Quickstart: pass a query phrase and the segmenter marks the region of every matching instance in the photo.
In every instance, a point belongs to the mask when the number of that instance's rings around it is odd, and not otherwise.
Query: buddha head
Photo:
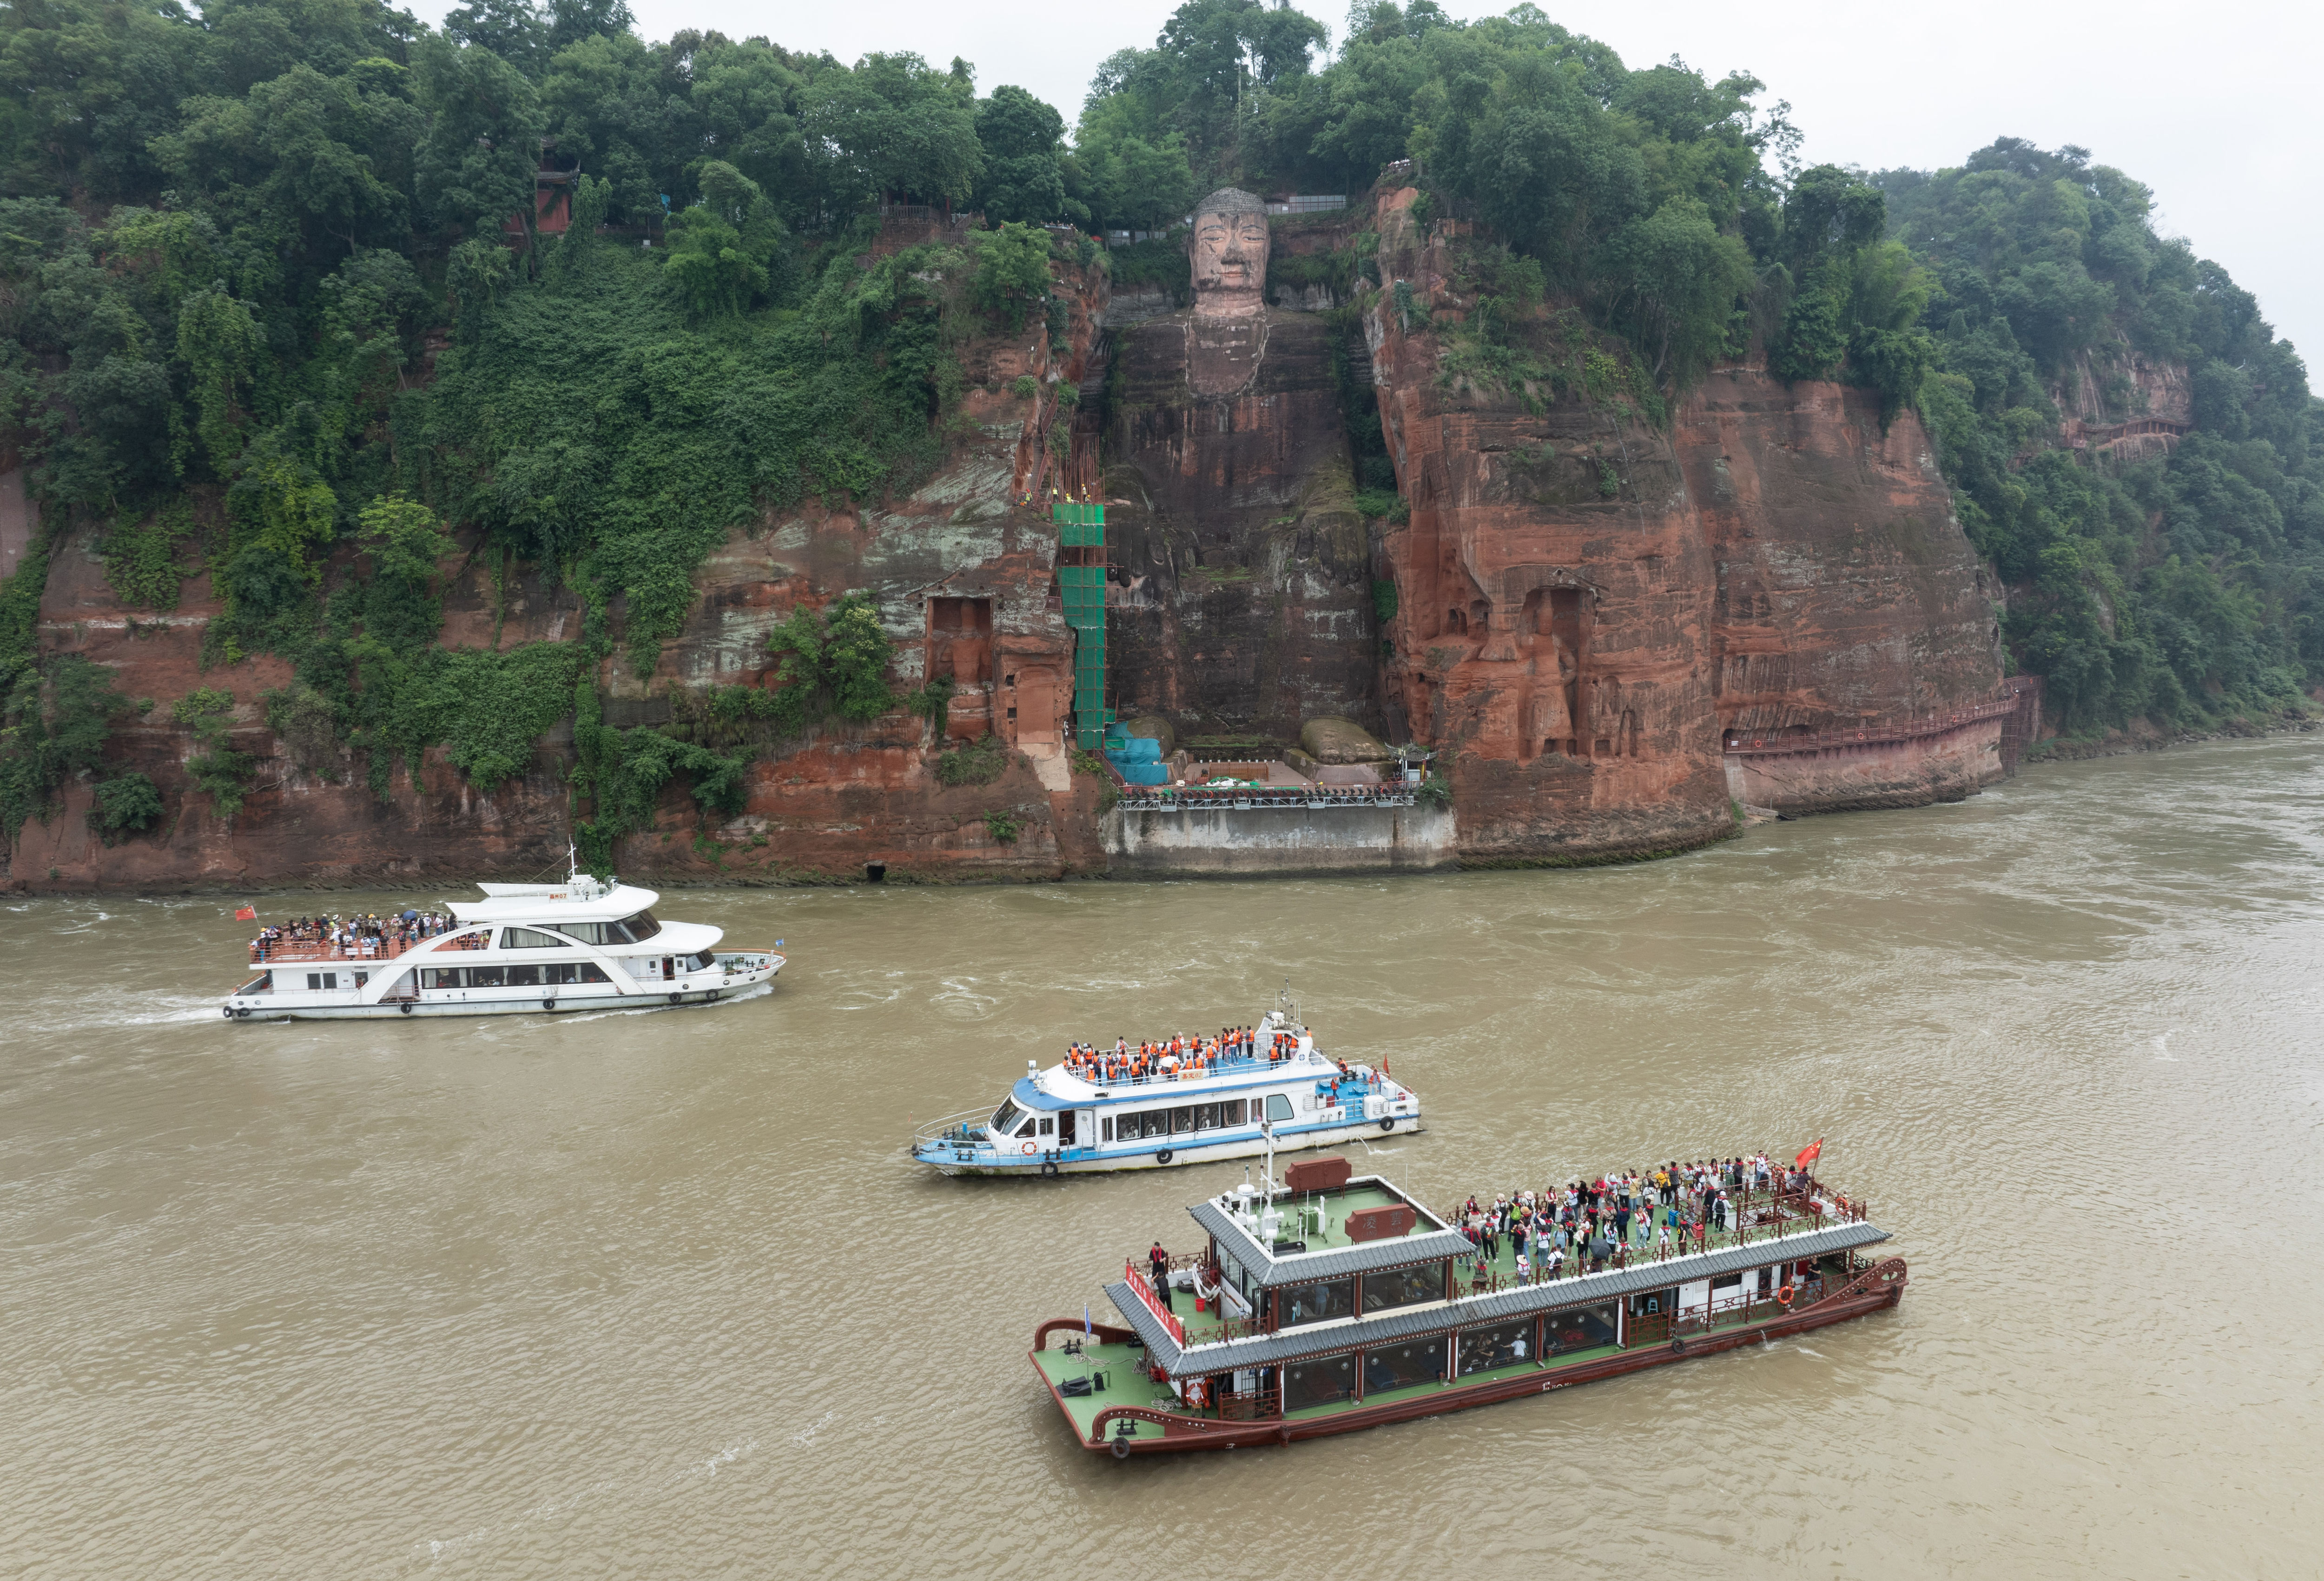
[[[1264,203],[1256,196],[1237,188],[1226,188],[1212,192],[1195,207],[1191,246],[1192,277],[1197,315],[1211,317],[1253,316],[1262,308],[1271,236]]]

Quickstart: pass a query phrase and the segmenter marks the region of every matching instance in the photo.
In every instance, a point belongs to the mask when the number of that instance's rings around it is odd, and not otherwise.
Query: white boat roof
[[[484,902],[447,903],[447,908],[459,924],[531,920],[616,921],[658,904],[659,892],[616,883],[609,887],[586,877],[561,884],[479,884],[487,897]]]

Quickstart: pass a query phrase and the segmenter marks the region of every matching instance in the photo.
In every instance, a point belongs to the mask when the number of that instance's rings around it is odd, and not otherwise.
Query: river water
[[[217,897],[14,902],[0,925],[0,1574],[48,1576],[1141,1576],[1348,1573],[2292,1576],[2316,1572],[2324,1029],[2324,742],[2293,738],[2043,768],[1960,806],[1772,823],[1709,852],[1632,869],[1368,880],[679,893],[660,908],[791,954],[773,990],[725,1007],[599,1016],[327,1026],[223,1023],[215,1013],[248,930]],[[1432,1128],[1358,1156],[1434,1202],[1619,1166],[1828,1139],[1826,1178],[1867,1196],[1914,1272],[1902,1308],[1788,1342],[1442,1419],[1283,1448],[1118,1464],[1077,1449],[1023,1357],[1038,1320],[1107,1309],[1095,1286],[1153,1239],[1194,1246],[1183,1205],[1242,1175],[1226,1165],[1056,1182],[955,1182],[918,1175],[899,1150],[909,1122],[991,1100],[1065,1043],[1253,1020],[1287,975],[1328,1050],[1391,1062],[1425,1097]],[[429,893],[327,897],[347,910],[438,898]],[[318,901],[260,896],[270,918]]]

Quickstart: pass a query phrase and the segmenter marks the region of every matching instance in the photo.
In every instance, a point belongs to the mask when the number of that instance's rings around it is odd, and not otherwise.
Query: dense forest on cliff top
[[[205,636],[211,660],[276,653],[297,677],[263,700],[288,751],[319,769],[355,746],[375,787],[433,744],[484,788],[522,770],[522,743],[570,715],[599,841],[641,818],[673,774],[709,805],[732,798],[746,753],[734,729],[615,731],[600,726],[588,661],[622,647],[641,673],[689,607],[693,569],[733,525],[806,496],[869,500],[926,474],[961,393],[954,345],[1060,309],[1049,288],[1059,263],[1184,279],[1167,243],[1115,253],[1036,226],[1162,230],[1209,186],[1358,194],[1403,159],[1429,210],[1487,226],[1497,304],[1448,338],[1479,367],[1524,352],[1514,325],[1563,304],[1629,352],[1627,384],[1655,418],[1716,361],[1760,355],[1784,379],[1845,378],[1927,422],[1971,538],[2010,586],[2009,645],[2072,726],[2187,722],[2279,706],[2324,679],[2324,451],[2302,364],[2224,271],[2153,228],[2147,190],[2085,153],[2002,140],[1939,173],[1798,167],[1796,132],[1753,78],[1623,62],[1530,5],[1462,25],[1430,4],[1358,4],[1335,55],[1319,22],[1255,0],[1188,0],[1153,43],[1105,60],[1073,128],[1030,94],[900,51],[849,64],[707,32],[643,41],[619,0],[476,0],[434,31],[372,0],[19,0],[0,10],[0,426],[41,509],[42,536],[0,594],[0,830],[46,813],[67,776],[96,776],[107,835],[134,833],[159,812],[152,786],[105,767],[107,731],[129,708],[162,706],[194,736],[196,778],[229,810],[251,765],[225,744],[226,691],[133,704],[87,664],[42,655],[33,623],[51,545],[88,534],[125,605],[171,609],[184,575],[207,568],[225,608]],[[443,649],[437,607],[456,535],[501,578],[529,565],[584,592],[590,621],[577,639],[483,652]],[[787,630],[788,729],[845,695],[857,716],[887,704],[860,609]],[[964,248],[859,263],[881,198],[958,206],[985,217]],[[2149,416],[2157,389],[2142,365],[2181,378],[2177,444],[2078,448],[2074,437]],[[1360,234],[1332,257],[1284,262],[1286,279],[1384,290]],[[537,167],[569,180],[575,225],[560,237],[532,234]],[[763,697],[705,696],[692,717],[728,722],[768,708]]]

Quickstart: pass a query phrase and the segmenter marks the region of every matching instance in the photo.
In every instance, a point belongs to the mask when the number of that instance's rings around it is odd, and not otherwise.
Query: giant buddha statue
[[[1197,204],[1188,241],[1193,305],[1185,310],[1124,328],[1115,338],[1106,492],[1132,505],[1108,511],[1110,558],[1129,596],[1111,627],[1114,693],[1121,712],[1160,712],[1190,725],[1267,731],[1296,740],[1301,720],[1328,714],[1374,720],[1372,645],[1360,636],[1369,616],[1370,547],[1354,496],[1327,326],[1321,316],[1268,307],[1265,290],[1273,237],[1263,201],[1248,192],[1226,187]]]

